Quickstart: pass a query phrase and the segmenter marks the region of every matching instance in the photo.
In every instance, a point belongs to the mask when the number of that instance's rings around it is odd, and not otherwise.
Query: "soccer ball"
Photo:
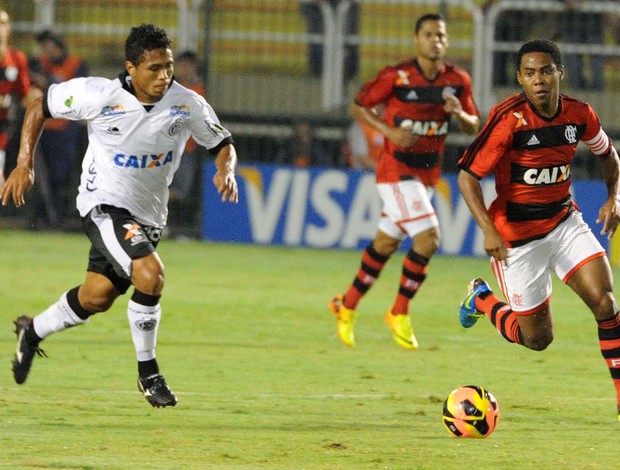
[[[455,437],[486,438],[494,431],[500,416],[500,410],[496,399],[487,389],[474,385],[466,385],[453,390],[446,399],[443,406],[443,423],[449,433]]]

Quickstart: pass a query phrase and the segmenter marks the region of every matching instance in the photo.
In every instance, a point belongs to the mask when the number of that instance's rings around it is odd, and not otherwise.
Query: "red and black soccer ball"
[[[500,414],[498,402],[489,391],[482,387],[474,385],[466,385],[453,390],[446,399],[443,406],[443,423],[449,433],[455,437],[464,438],[487,438],[494,430],[499,420]]]

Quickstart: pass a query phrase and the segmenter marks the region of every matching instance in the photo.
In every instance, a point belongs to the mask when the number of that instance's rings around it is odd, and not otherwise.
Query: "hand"
[[[16,207],[20,207],[25,203],[24,194],[33,186],[35,175],[33,170],[25,166],[17,166],[10,174],[0,193],[3,207],[7,205],[9,199],[12,197],[14,203]]]
[[[463,111],[461,103],[459,99],[455,96],[447,93],[444,97],[445,100],[444,105],[444,111],[451,114],[459,114]]]
[[[614,197],[608,198],[601,208],[596,223],[603,223],[603,227],[600,233],[603,235],[607,234],[609,240],[612,238],[620,222],[620,202]]]
[[[494,226],[491,229],[484,233],[484,242],[483,246],[485,250],[488,255],[505,264],[507,264],[508,258],[508,250],[506,245],[504,241],[499,233]]]
[[[411,127],[394,127],[396,128],[391,128],[389,134],[387,135],[388,139],[392,141],[396,145],[404,149],[410,149],[414,146],[417,141],[419,137],[411,132]]]
[[[213,178],[213,182],[217,189],[218,193],[222,195],[222,202],[230,201],[231,202],[238,203],[238,188],[234,173],[230,170],[225,170],[221,171],[217,171]]]

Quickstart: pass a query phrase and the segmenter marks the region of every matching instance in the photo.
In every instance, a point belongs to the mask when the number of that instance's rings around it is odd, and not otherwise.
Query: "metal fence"
[[[496,96],[502,97],[517,88],[515,74],[514,53],[524,41],[538,37],[544,37],[555,41],[561,46],[566,72],[562,90],[592,103],[604,124],[616,134],[620,134],[620,122],[615,117],[615,111],[620,104],[620,20],[620,3],[616,0],[590,1],[578,1],[572,10],[567,9],[566,2],[555,0],[503,0],[494,4],[486,13],[483,40],[485,45],[483,62],[487,71],[481,78],[481,88],[492,92],[480,94],[485,109],[494,102]]]
[[[291,134],[294,123],[304,119],[313,124],[318,138],[325,142],[333,154],[334,164],[342,164],[340,146],[350,119],[348,107],[362,83],[376,74],[383,66],[405,60],[413,55],[412,35],[416,18],[426,12],[442,12],[447,19],[450,38],[448,60],[471,71],[477,101],[484,115],[497,100],[517,90],[511,57],[523,41],[535,36],[551,37],[559,42],[567,60],[567,91],[592,103],[612,136],[620,136],[620,124],[613,115],[620,99],[620,1],[582,1],[575,12],[567,12],[564,1],[540,0],[228,0],[8,0],[2,3],[14,19],[13,45],[34,54],[33,33],[50,27],[64,35],[71,51],[83,57],[94,74],[113,77],[123,68],[123,42],[131,26],[145,22],[157,23],[170,31],[177,52],[186,49],[197,51],[203,59],[209,100],[236,137],[246,159],[276,162],[278,151]],[[447,170],[469,138],[454,132],[448,138]],[[585,78],[577,80],[582,69]]]

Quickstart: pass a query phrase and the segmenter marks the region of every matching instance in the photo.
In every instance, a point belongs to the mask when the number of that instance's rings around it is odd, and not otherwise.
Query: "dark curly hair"
[[[165,30],[152,24],[143,24],[136,27],[132,27],[130,33],[125,42],[125,59],[134,65],[138,65],[141,62],[143,54],[148,51],[163,48],[172,48],[172,42]]]
[[[536,39],[529,41],[522,45],[517,54],[517,66],[520,68],[523,56],[527,53],[538,52],[550,54],[553,62],[559,69],[563,66],[561,53],[558,47],[555,43],[548,39],[542,39]]]

